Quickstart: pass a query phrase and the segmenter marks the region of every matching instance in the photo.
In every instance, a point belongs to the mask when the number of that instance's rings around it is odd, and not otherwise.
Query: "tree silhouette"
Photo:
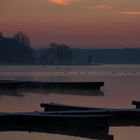
[[[72,50],[68,45],[53,43],[52,42],[49,46],[49,48],[45,51],[41,57],[41,63],[53,65],[60,65],[58,64],[62,65],[67,64],[65,65],[70,64],[71,64],[73,55],[72,54]]]
[[[34,57],[32,48],[30,46],[30,42],[28,37],[22,32],[19,32],[15,34],[14,37],[4,37],[1,32],[0,37],[0,64],[34,64]]]
[[[30,48],[30,41],[28,36],[27,36],[22,32],[18,32],[14,35],[14,39],[19,43],[19,46],[23,47]]]

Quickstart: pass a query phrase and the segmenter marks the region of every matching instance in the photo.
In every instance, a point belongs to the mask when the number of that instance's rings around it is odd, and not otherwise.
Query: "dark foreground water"
[[[101,92],[84,91],[62,90],[57,91],[55,90],[48,91],[48,90],[42,88],[32,89],[26,89],[22,88],[18,89],[0,89],[0,112],[23,112],[34,111],[38,110],[39,111],[44,111],[40,107],[40,102],[51,102],[64,104],[71,105],[75,105],[97,107],[122,108],[135,108],[131,104],[132,100],[140,100],[140,65],[105,65],[101,66],[51,66],[42,66],[38,67],[34,66],[16,66],[12,67],[8,66],[0,66],[0,79],[27,80],[32,80],[55,81],[104,81],[105,83],[104,87],[102,88]],[[37,140],[39,139],[44,140],[48,139],[55,140],[81,140],[86,138],[57,134],[44,133],[28,132],[13,131],[13,132],[7,131],[9,132],[0,132],[0,139],[5,140]],[[140,127],[113,127],[109,129],[109,134],[114,136],[114,140],[133,140],[131,139],[140,140]],[[90,130],[91,136],[93,132],[94,134],[94,130]],[[95,138],[98,140],[100,138]],[[84,133],[84,129],[82,132]]]

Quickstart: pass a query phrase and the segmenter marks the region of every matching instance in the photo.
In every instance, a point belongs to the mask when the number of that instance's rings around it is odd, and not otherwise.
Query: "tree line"
[[[140,49],[138,48],[133,48],[127,49],[129,48],[116,49],[112,48],[108,49],[92,49],[94,48],[89,49],[83,48],[85,49],[81,49],[71,48],[70,46],[63,44],[53,43],[49,44],[46,48],[34,49],[31,46],[30,40],[28,36],[25,33],[21,32],[17,32],[17,33],[12,36],[14,37],[5,37],[1,32],[0,35],[0,65],[76,65],[103,64],[140,64]]]
[[[34,62],[33,50],[30,46],[30,42],[28,36],[27,37],[24,33],[20,32],[17,32],[14,36],[10,38],[11,37],[4,37],[1,32],[0,35],[0,64],[30,64]]]
[[[12,37],[4,37],[1,32],[0,35],[0,64],[9,64],[22,65],[31,65],[38,64],[47,65],[45,64],[52,65],[64,65],[71,64],[72,58],[72,49],[67,45],[63,44],[51,43],[47,49],[38,57],[37,58],[34,51],[35,50],[31,48],[29,37],[22,32],[18,32]]]

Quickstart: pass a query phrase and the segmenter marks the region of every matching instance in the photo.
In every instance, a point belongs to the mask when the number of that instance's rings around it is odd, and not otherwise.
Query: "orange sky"
[[[22,31],[28,34],[34,47],[45,46],[52,42],[64,43],[74,47],[121,47],[140,47],[140,0],[112,0],[76,0],[0,0],[0,31],[6,36],[12,36],[16,31]]]

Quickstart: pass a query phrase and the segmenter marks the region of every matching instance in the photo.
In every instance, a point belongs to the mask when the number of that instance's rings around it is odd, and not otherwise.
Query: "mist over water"
[[[12,89],[0,89],[0,112],[23,112],[34,111],[38,110],[39,111],[44,111],[40,107],[40,103],[44,102],[51,102],[64,104],[71,105],[85,106],[96,107],[119,108],[135,108],[131,104],[132,100],[140,100],[140,85],[139,87],[140,79],[140,65],[103,65],[99,66],[0,66],[0,80],[13,80],[46,81],[104,81],[105,83],[104,87],[101,89],[102,93],[94,93],[87,96],[81,93],[83,92],[81,91],[49,91],[45,89],[23,89],[23,88],[10,90]],[[15,132],[0,132],[0,139],[11,140],[20,139],[25,140],[46,139],[77,140],[87,139],[85,138],[67,136],[54,134],[42,133]],[[139,139],[139,135],[140,129],[139,127],[125,127],[121,128],[120,127],[116,128],[110,128],[110,134],[114,135],[115,140],[126,140]]]

